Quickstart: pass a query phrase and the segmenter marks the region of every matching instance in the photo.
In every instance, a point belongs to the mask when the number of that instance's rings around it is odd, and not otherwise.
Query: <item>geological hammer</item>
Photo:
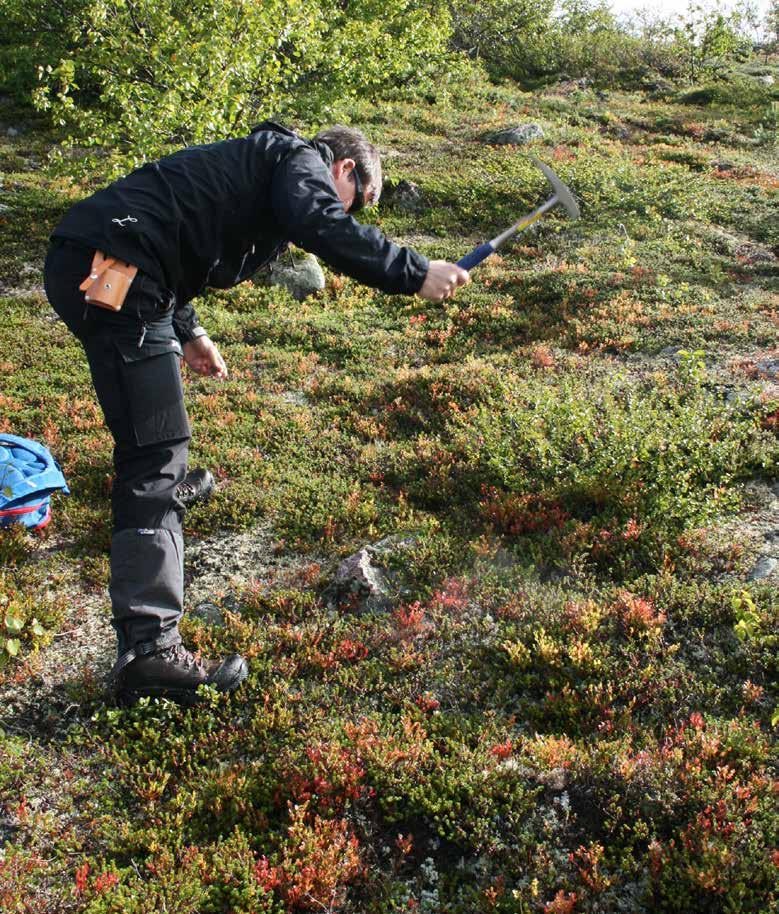
[[[545,203],[531,213],[523,217],[503,232],[491,240],[480,245],[457,262],[457,265],[464,269],[469,270],[480,263],[514,235],[524,231],[549,210],[558,204],[564,207],[569,216],[573,219],[579,218],[580,213],[579,208],[570,190],[555,174],[548,166],[534,159],[535,164],[539,167],[551,185],[554,193]]]

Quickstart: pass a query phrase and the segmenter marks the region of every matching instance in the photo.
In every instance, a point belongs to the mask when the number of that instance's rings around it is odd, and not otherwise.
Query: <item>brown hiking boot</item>
[[[234,654],[221,661],[202,659],[179,643],[152,653],[138,656],[118,672],[116,691],[118,701],[129,706],[142,697],[165,698],[184,704],[194,704],[198,701],[197,688],[202,684],[213,686],[220,692],[235,691],[248,674],[248,667],[243,657]]]

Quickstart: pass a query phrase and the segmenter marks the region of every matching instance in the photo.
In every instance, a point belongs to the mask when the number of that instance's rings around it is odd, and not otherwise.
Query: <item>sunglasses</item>
[[[361,181],[357,171],[357,167],[356,166],[351,169],[351,174],[354,180],[355,186],[355,195],[352,203],[349,208],[348,212],[351,214],[358,212],[365,206],[365,202],[362,181]]]

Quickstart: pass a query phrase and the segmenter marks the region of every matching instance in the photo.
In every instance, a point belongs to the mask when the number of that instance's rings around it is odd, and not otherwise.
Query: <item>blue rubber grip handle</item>
[[[489,241],[476,248],[457,262],[458,266],[466,270],[469,270],[477,265],[493,253],[495,249]]]

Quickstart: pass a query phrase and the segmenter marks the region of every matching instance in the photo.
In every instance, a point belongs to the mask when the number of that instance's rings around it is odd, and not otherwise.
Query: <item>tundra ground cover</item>
[[[401,912],[755,912],[777,905],[775,749],[777,599],[774,579],[749,583],[750,544],[717,536],[717,524],[739,512],[746,480],[776,481],[778,399],[766,373],[776,343],[778,171],[762,108],[570,89],[534,94],[479,85],[469,106],[391,104],[355,110],[355,117],[382,146],[389,181],[412,180],[422,188],[423,208],[410,214],[388,198],[370,219],[433,256],[456,257],[544,196],[543,180],[524,153],[482,142],[495,127],[533,119],[546,133],[533,152],[556,168],[581,199],[584,219],[574,227],[555,216],[490,260],[456,299],[442,306],[385,296],[329,273],[325,291],[303,303],[255,284],[209,295],[198,310],[232,369],[227,383],[186,379],[194,436],[191,463],[210,466],[218,481],[215,497],[186,517],[190,540],[271,525],[277,553],[298,556],[296,570],[222,594],[224,626],[186,617],[185,634],[205,652],[241,650],[251,662],[251,677],[239,695],[190,711],[152,702],[127,711],[112,707],[93,669],[69,669],[38,699],[63,709],[61,720],[14,705],[14,692],[31,686],[52,642],[73,626],[72,604],[106,584],[111,450],[78,348],[52,316],[39,287],[46,234],[61,210],[88,189],[53,174],[43,160],[51,138],[32,124],[0,146],[4,169],[0,351],[0,429],[45,440],[60,461],[74,495],[56,501],[54,522],[41,538],[4,533],[0,539],[2,620],[21,647],[1,671],[6,702],[0,758],[1,908],[16,912]],[[364,543],[398,531],[415,535],[415,546],[398,559],[410,586],[393,612],[365,617],[329,610],[320,596],[338,560]]]

